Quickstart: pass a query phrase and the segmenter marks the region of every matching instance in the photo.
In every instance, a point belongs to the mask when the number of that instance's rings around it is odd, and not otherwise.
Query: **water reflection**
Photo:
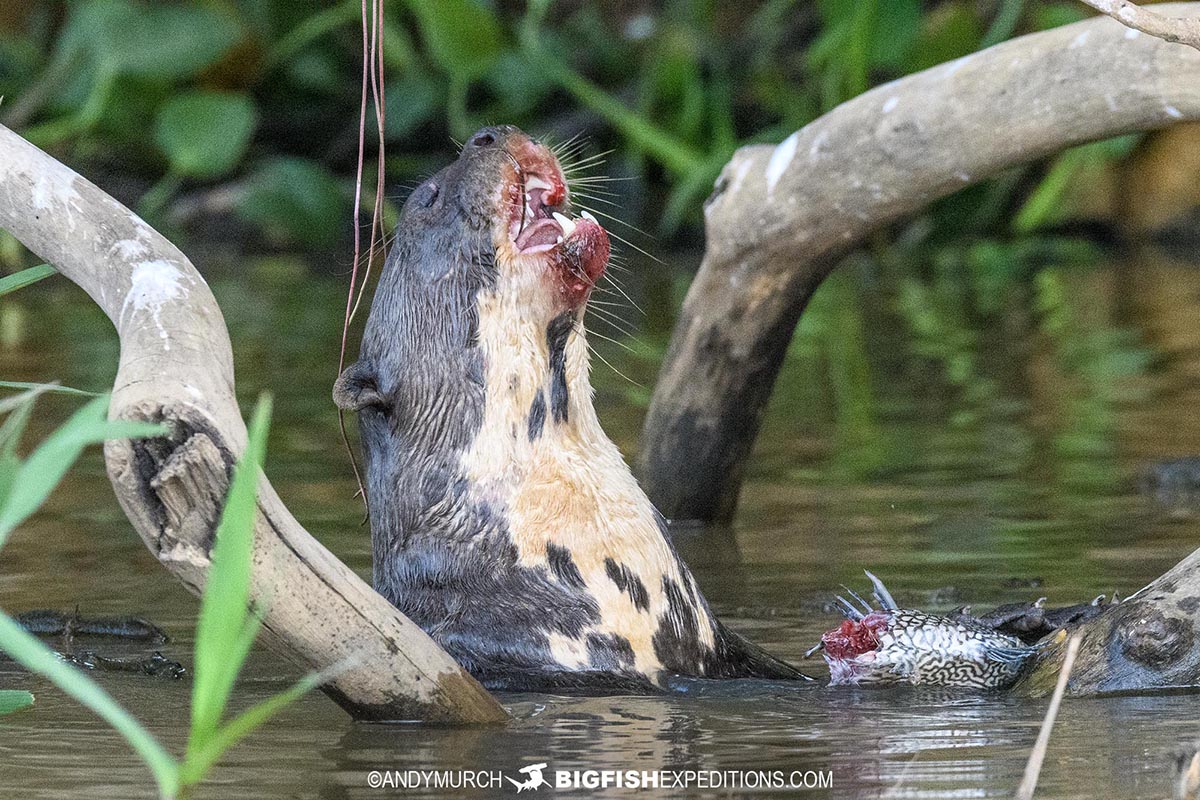
[[[768,649],[796,662],[834,620],[827,601],[841,583],[858,584],[864,566],[884,577],[901,603],[937,610],[1048,597],[1055,603],[1079,602],[1102,592],[1129,594],[1200,543],[1200,520],[1174,520],[1143,504],[1130,479],[1147,462],[1200,452],[1200,326],[1195,325],[1200,269],[1146,257],[1107,269],[1059,270],[1046,286],[1023,285],[991,311],[931,280],[925,288],[937,318],[919,319],[901,301],[905,290],[832,283],[793,349],[753,459],[740,516],[731,528],[677,531],[677,542],[720,616]],[[200,798],[379,798],[365,783],[370,769],[497,769],[513,776],[522,765],[546,760],[552,769],[831,769],[834,786],[801,797],[960,798],[1012,796],[1046,704],[1006,695],[690,682],[682,692],[654,697],[569,698],[519,695],[502,698],[517,719],[504,729],[460,730],[354,724],[320,694],[309,697],[232,751]],[[369,574],[369,543],[328,398],[338,341],[340,286],[255,263],[212,280],[232,332],[242,401],[269,387],[277,396],[268,472],[280,494],[307,527],[363,576]],[[0,606],[15,611],[38,607],[151,617],[176,637],[165,653],[187,663],[196,602],[147,554],[114,502],[99,457],[93,453],[0,554]],[[1176,695],[1070,701],[1061,711],[1038,796],[1160,798],[1168,796],[1172,753],[1200,735],[1200,697]],[[43,682],[0,660],[0,688],[28,688],[38,696],[36,708],[0,721],[0,795],[24,798],[153,797],[149,776],[117,736]],[[62,285],[21,298],[34,323],[19,348],[0,351],[0,375],[15,380],[57,379],[86,388],[105,388],[116,370],[116,335],[81,293]],[[116,675],[102,681],[176,751],[182,749],[190,684]],[[636,443],[646,392],[597,363],[598,403],[607,429],[627,451]],[[648,387],[666,335],[661,328],[628,351],[597,343],[615,368]],[[294,672],[267,652],[256,653],[236,701],[246,707],[287,685]],[[840,396],[834,354],[860,371],[870,392]],[[48,399],[31,435],[37,438],[71,410],[68,400]],[[662,272],[635,270],[629,280],[664,281]],[[636,298],[671,295],[626,284]],[[838,319],[839,308],[858,305],[864,310]]]

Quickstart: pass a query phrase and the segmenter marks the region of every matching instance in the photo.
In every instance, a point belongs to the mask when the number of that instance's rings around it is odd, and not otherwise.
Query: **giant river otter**
[[[373,301],[358,360],[341,375],[333,392],[340,408],[357,410],[365,457],[373,546],[375,587],[491,689],[626,690],[661,686],[670,675],[802,679],[802,673],[746,641],[717,620],[666,535],[665,524],[598,423],[593,406],[582,317],[589,296],[609,257],[608,235],[592,217],[575,218],[563,172],[551,151],[512,126],[483,128],[469,139],[456,161],[417,187],[408,199]]]

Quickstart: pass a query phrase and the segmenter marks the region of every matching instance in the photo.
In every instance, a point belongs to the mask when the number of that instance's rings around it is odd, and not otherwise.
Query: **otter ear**
[[[356,411],[372,406],[384,409],[388,407],[388,400],[379,390],[373,366],[368,363],[360,361],[347,368],[336,381],[333,390],[333,400],[341,410]]]

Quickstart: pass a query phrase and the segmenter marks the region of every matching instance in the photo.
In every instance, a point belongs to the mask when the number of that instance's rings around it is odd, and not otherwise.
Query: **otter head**
[[[605,270],[610,251],[607,233],[590,214],[573,215],[569,189],[557,159],[549,149],[513,126],[493,126],[478,131],[467,142],[457,160],[420,185],[405,204],[396,240],[404,258],[418,254],[427,269],[439,270],[454,266],[438,256],[453,254],[458,265],[474,262],[481,270],[478,287],[518,295],[526,317],[543,316],[547,319],[569,311],[578,311]]]
[[[457,160],[420,184],[407,199],[374,301],[363,343],[363,355],[377,371],[385,371],[392,356],[418,345],[415,352],[428,352],[427,344],[478,345],[479,327],[484,316],[512,318],[505,323],[564,329],[574,327],[595,284],[605,271],[610,252],[608,235],[589,213],[574,214],[565,175],[552,151],[513,126],[493,126],[479,130],[466,143]],[[385,391],[364,374],[365,365],[344,375],[334,392],[339,407],[355,410],[385,404]]]
[[[580,321],[589,295],[610,257],[608,235],[590,215],[575,216],[563,170],[550,150],[512,126],[497,126],[482,129],[468,140],[457,160],[418,186],[406,202],[372,304],[357,363],[340,376],[333,394],[340,408],[359,411],[373,519],[396,504],[397,485],[419,478],[425,482],[399,504],[459,506],[468,486],[491,498],[509,494],[516,465],[527,463],[537,440],[567,433],[570,426],[595,420],[587,374],[587,347]],[[403,520],[399,527],[409,532],[416,523]]]

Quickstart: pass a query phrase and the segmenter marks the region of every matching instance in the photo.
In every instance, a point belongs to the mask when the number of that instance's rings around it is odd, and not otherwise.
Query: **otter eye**
[[[495,138],[491,133],[483,132],[474,136],[471,140],[471,144],[476,147],[487,147],[495,142]]]
[[[429,182],[419,187],[416,191],[416,195],[413,200],[419,207],[428,208],[433,205],[437,198],[439,193],[438,187],[434,182]]]

